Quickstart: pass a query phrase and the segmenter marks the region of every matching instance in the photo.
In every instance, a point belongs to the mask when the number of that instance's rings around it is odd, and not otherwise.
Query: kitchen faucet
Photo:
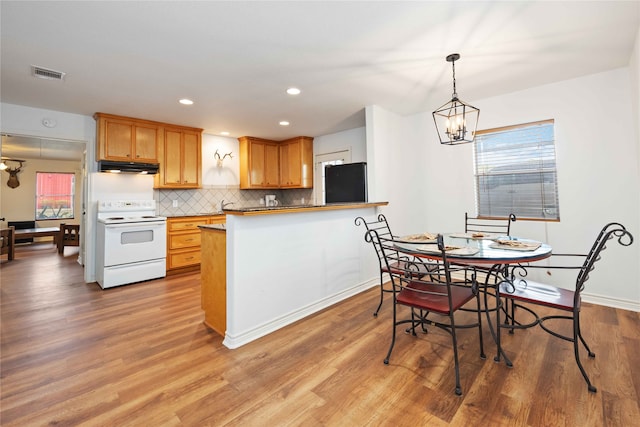
[[[226,206],[232,205],[235,203],[231,202],[225,203],[223,199],[220,204],[220,211],[223,211]]]

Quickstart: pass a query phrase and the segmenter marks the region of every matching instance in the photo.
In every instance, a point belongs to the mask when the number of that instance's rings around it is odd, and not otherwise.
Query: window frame
[[[515,172],[512,167],[508,167],[509,163],[501,164],[498,160],[493,166],[488,162],[480,163],[479,144],[478,138],[473,145],[474,181],[475,202],[477,217],[487,219],[506,219],[510,213],[514,213],[518,219],[533,221],[560,222],[560,207],[558,185],[558,175],[555,134],[555,119],[543,120],[476,131],[476,136],[491,134],[499,134],[511,131],[518,131],[537,126],[552,125],[552,135],[551,140],[541,141],[547,144],[543,154],[531,157],[523,156],[519,158],[513,155],[509,156],[508,149],[504,150],[509,160],[524,160],[523,163],[535,160],[540,165],[531,169],[531,172]],[[519,177],[526,179],[535,174],[539,174],[540,178],[531,184],[537,185],[540,190],[540,208],[541,216],[524,215],[516,211],[503,214],[492,212],[490,207],[488,210],[482,208],[482,197],[488,197],[499,193],[490,193],[490,190],[481,191],[481,187],[486,185],[489,180],[499,180],[503,174],[505,183],[500,185],[515,187],[522,182],[517,182]],[[555,211],[554,215],[545,217],[547,194],[555,197],[555,204],[550,205]],[[505,168],[506,173],[502,174],[479,173],[481,167],[487,170],[487,163],[489,163],[488,170],[500,167]],[[551,192],[545,187],[545,183],[553,184]],[[527,207],[516,203],[514,208]],[[494,150],[493,153],[498,153],[502,150]],[[551,177],[550,181],[545,178]],[[533,142],[533,139],[526,142]],[[491,152],[488,150],[483,153]]]

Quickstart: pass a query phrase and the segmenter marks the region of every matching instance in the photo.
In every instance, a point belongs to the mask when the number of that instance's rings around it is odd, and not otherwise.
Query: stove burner
[[[124,220],[124,217],[109,217],[111,218],[107,218],[107,220]]]

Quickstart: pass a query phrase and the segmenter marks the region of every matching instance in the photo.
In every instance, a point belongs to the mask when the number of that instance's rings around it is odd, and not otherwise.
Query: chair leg
[[[381,270],[380,272],[380,300],[378,305],[377,308],[373,314],[374,317],[377,317],[378,314],[383,302],[384,291],[383,274]]]
[[[459,396],[462,395],[462,391],[460,383],[459,365],[457,343],[457,339],[456,335],[454,318],[453,314],[450,315],[451,323],[451,329],[450,334],[451,332],[454,354],[454,359],[455,377],[456,383],[455,390],[455,394]]]
[[[384,360],[384,364],[389,364],[389,360],[395,343],[396,335],[396,304],[394,299],[393,304],[393,318],[392,339],[388,353],[385,359]]]
[[[480,348],[480,355],[481,359],[486,359],[486,356],[484,352],[483,338],[482,321],[482,317],[479,293],[476,296],[477,311],[478,323],[479,338]]]
[[[575,316],[573,317],[577,319],[576,321],[577,325],[577,334],[580,340],[588,353],[589,358],[595,358],[595,353],[592,352],[589,347],[582,335],[580,326],[579,317],[579,312],[573,315]]]
[[[594,393],[597,392],[597,388],[593,386],[580,360],[579,351],[579,347],[578,340],[580,340],[586,348],[589,354],[589,357],[595,357],[595,354],[591,352],[583,338],[581,334],[580,327],[579,311],[574,311],[573,322],[573,342],[575,359],[578,366],[587,384],[589,391]]]

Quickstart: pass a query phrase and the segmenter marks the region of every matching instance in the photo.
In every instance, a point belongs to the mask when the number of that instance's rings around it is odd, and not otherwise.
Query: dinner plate
[[[447,255],[464,256],[470,256],[478,253],[480,249],[466,246],[461,247],[449,245],[445,245],[447,249],[445,251]],[[418,250],[424,252],[436,254],[441,254],[441,252],[436,244],[426,244],[415,247]]]
[[[491,233],[485,233],[475,232],[473,233],[470,232],[466,233],[453,233],[448,236],[455,238],[461,238],[477,240],[494,240],[501,237],[505,237],[505,234]]]
[[[418,244],[425,243],[431,243],[436,242],[437,238],[437,234],[431,233],[418,233],[420,234],[415,234],[399,237],[394,238],[394,240],[399,242],[406,243],[414,243]]]
[[[534,251],[541,246],[541,242],[528,242],[513,240],[509,240],[502,243],[499,241],[495,241],[489,245],[490,248],[497,249],[509,250],[520,251]]]

